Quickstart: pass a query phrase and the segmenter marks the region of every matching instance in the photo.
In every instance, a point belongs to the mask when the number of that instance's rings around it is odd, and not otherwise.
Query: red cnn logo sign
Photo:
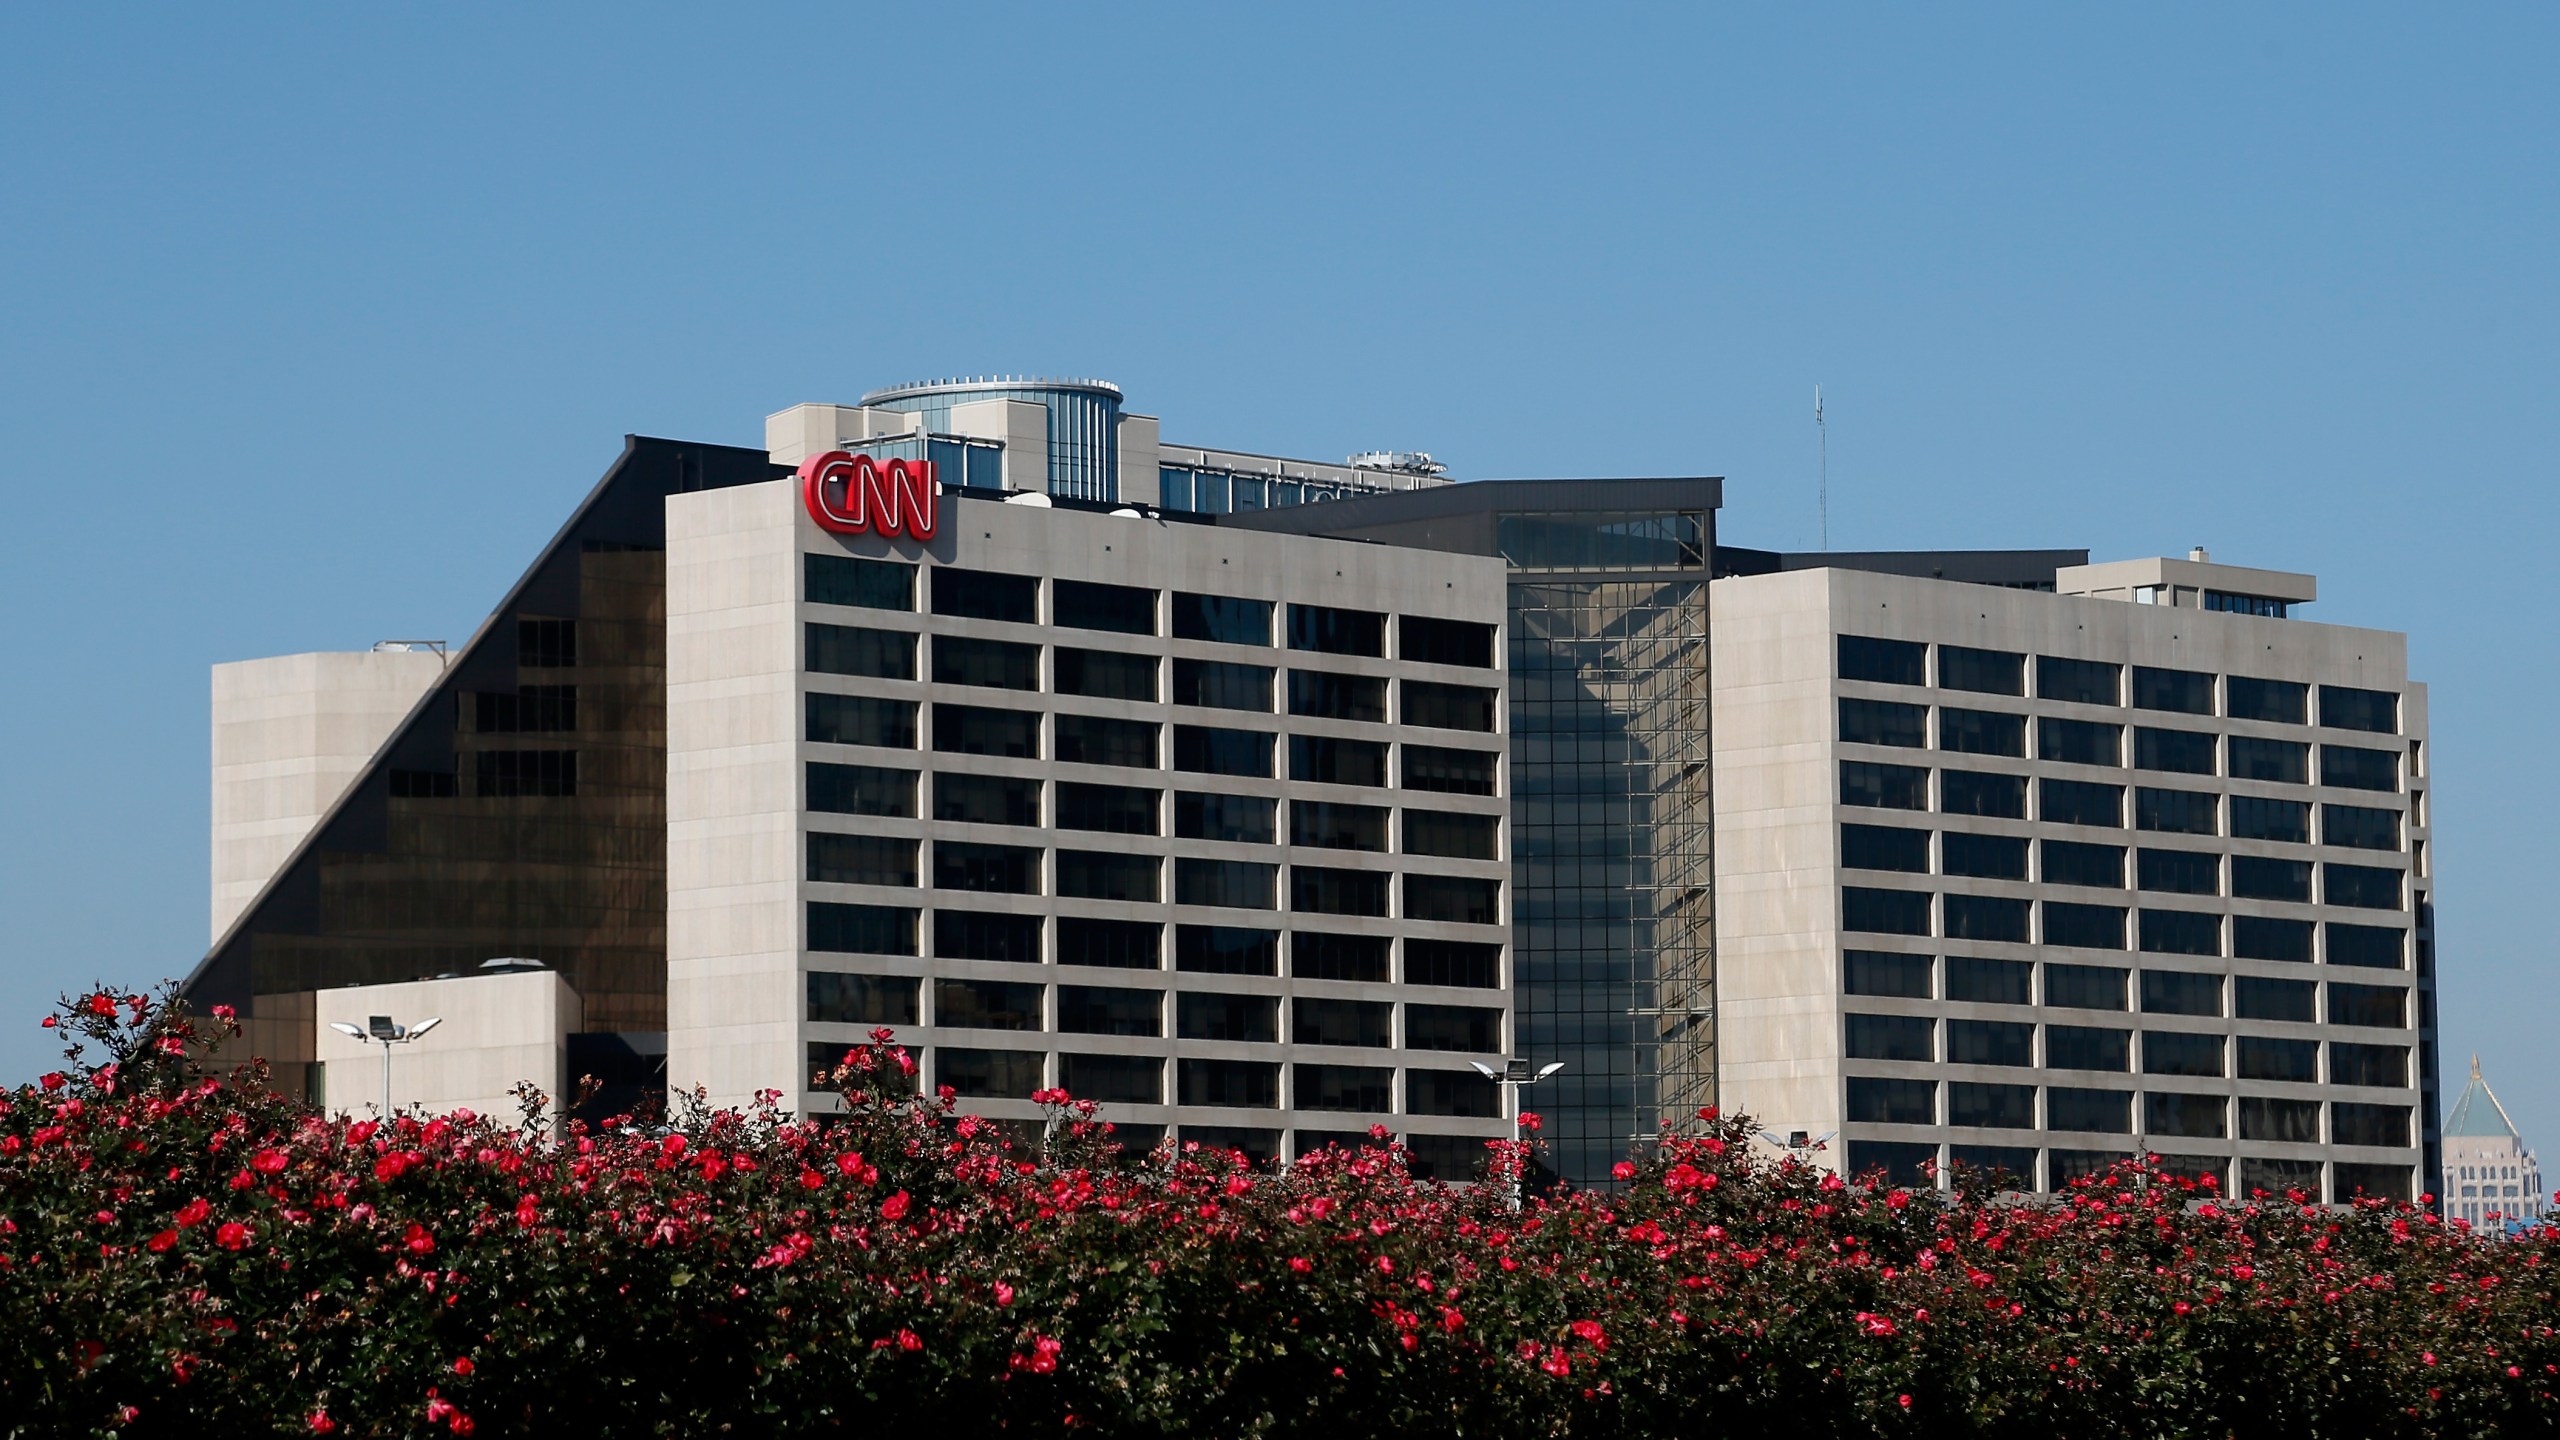
[[[831,450],[805,459],[798,469],[807,511],[821,528],[834,533],[875,533],[930,541],[938,529],[937,490],[932,462],[895,459],[880,463],[869,456]]]

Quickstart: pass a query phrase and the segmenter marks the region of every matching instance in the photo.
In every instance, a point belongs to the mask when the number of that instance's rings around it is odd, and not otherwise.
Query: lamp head
[[[1537,1071],[1535,1078],[1541,1080],[1550,1077],[1565,1068],[1565,1062],[1559,1061],[1553,1061],[1544,1066]]]
[[[365,1030],[351,1023],[345,1022],[330,1022],[329,1028],[343,1034],[361,1041],[368,1038]]]
[[[1498,1073],[1493,1067],[1481,1061],[1470,1061],[1471,1066],[1485,1077],[1489,1079],[1499,1079]]]
[[[431,1017],[406,1030],[405,1038],[413,1040],[423,1035],[441,1023],[441,1017]]]
[[[1513,1058],[1505,1062],[1502,1079],[1510,1083],[1530,1083],[1532,1079],[1531,1067],[1527,1059]]]
[[[369,1017],[367,1027],[369,1033],[373,1039],[387,1043],[401,1037],[401,1030],[389,1016],[376,1015]]]

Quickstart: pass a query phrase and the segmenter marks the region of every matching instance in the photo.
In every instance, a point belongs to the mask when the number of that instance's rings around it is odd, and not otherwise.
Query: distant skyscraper
[[[2525,1145],[2513,1121],[2484,1080],[2475,1055],[2466,1087],[2456,1100],[2444,1125],[2445,1216],[2485,1228],[2503,1225],[2508,1220],[2537,1218],[2548,1207],[2535,1155]]]

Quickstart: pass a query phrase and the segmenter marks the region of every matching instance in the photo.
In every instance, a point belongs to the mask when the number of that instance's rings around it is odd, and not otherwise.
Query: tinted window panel
[[[1020,1099],[1043,1087],[1044,1056],[1037,1052],[991,1050],[938,1046],[935,1057],[937,1083],[950,1086],[961,1096]]]
[[[2329,964],[2373,968],[2400,969],[2406,965],[2406,931],[2397,928],[2368,926],[2331,922],[2326,925],[2326,959]]]
[[[1162,1101],[1162,1059],[1147,1056],[1099,1055],[1069,1052],[1061,1055],[1061,1086],[1076,1098],[1108,1104],[1156,1104]],[[1120,1138],[1126,1143],[1129,1138],[1124,1127]]]
[[[1383,678],[1294,669],[1288,675],[1289,713],[1296,716],[1382,723],[1386,718],[1386,682]]]
[[[2125,847],[2053,840],[2040,841],[2043,881],[2047,883],[2104,888],[2123,888]]]
[[[806,737],[813,742],[913,749],[918,738],[916,702],[812,692],[805,697]]]
[[[1978,649],[1942,644],[1939,648],[1939,686],[1944,689],[2017,696],[2024,694],[2024,656],[2016,653]]]
[[[1055,759],[1064,762],[1152,769],[1158,766],[1159,725],[1153,722],[1059,713],[1053,720]]]
[[[811,672],[910,681],[916,678],[916,637],[913,633],[812,623],[804,626],[804,666]]]
[[[814,812],[909,818],[916,816],[916,771],[808,762],[806,768],[807,806]]]
[[[1374,612],[1291,603],[1288,607],[1288,647],[1293,650],[1381,658],[1385,652],[1385,616]]]
[[[1404,978],[1407,984],[1482,989],[1501,988],[1500,944],[1496,943],[1416,939],[1405,940]]]
[[[1843,635],[1838,638],[1839,675],[1841,679],[1916,686],[1925,684],[1925,645],[1912,642]]]
[[[2326,786],[2388,792],[2398,790],[2398,752],[2325,744],[2320,747],[2320,780]]]
[[[1928,873],[1928,831],[1850,824],[1843,824],[1841,836],[1841,863],[1844,868]]]
[[[1500,881],[1489,879],[1407,874],[1404,878],[1404,916],[1410,919],[1451,923],[1488,925],[1500,922]]]
[[[2137,769],[2205,775],[2216,774],[2216,737],[2209,733],[2135,727],[2135,765]]]
[[[1062,896],[1133,902],[1153,902],[1159,899],[1160,861],[1156,856],[1060,849],[1057,853],[1057,894]]]
[[[914,956],[917,952],[918,911],[908,908],[812,902],[806,907],[810,950],[823,952]]]
[[[847,974],[813,971],[806,976],[807,1020],[819,1023],[874,1025],[912,1025],[920,1023],[920,983],[916,978]]]
[[[2051,1087],[2047,1091],[2047,1129],[2057,1131],[2111,1133],[2129,1132],[2130,1091]],[[2062,1177],[2057,1174],[2053,1183],[2063,1183]]]
[[[1109,987],[1061,985],[1058,992],[1058,1028],[1061,1032],[1151,1037],[1161,1035],[1163,991]]]
[[[2303,1023],[2316,1023],[2316,992],[2312,982],[2244,976],[2235,978],[2233,997],[2235,1014],[2238,1018]]]
[[[934,952],[937,957],[1035,964],[1041,961],[1041,916],[981,914],[943,908],[936,911],[934,930]]]
[[[1402,745],[1403,787],[1412,790],[1441,793],[1493,795],[1499,758],[1495,752],[1450,749],[1409,744]]]
[[[2217,1016],[2221,1014],[2222,976],[2184,971],[2144,970],[2141,979],[2142,1009],[2145,1013]]]
[[[1388,847],[1388,814],[1385,808],[1342,803],[1295,800],[1290,803],[1291,844],[1319,848],[1384,852]]]
[[[1038,894],[1041,850],[1030,847],[939,840],[934,843],[934,885],[938,889],[1003,893]]]
[[[1947,959],[1947,999],[1954,1001],[2023,1005],[2032,1003],[2033,966],[2028,962],[1952,956]]]
[[[2331,982],[2328,986],[2329,1023],[2333,1024],[2399,1029],[2407,1025],[2406,1000],[2409,991],[2400,988]]]
[[[1951,1019],[1947,1021],[1948,1063],[2032,1068],[2034,1026],[2028,1023]]]
[[[1154,635],[1156,592],[1151,589],[1104,583],[1060,579],[1053,582],[1053,623],[1058,626],[1136,635]]]
[[[1407,661],[1477,668],[1493,667],[1495,628],[1492,624],[1406,615],[1399,622],[1399,657]]]
[[[2144,952],[2192,955],[2221,955],[2220,915],[2144,908],[2139,913],[2138,923],[2139,947]]]
[[[1496,691],[1489,687],[1468,686],[1407,679],[1400,683],[1401,720],[1407,725],[1488,733],[1495,729]]]
[[[2231,717],[2291,724],[2304,724],[2307,712],[2307,686],[2293,682],[2261,680],[2232,675],[2225,681],[2227,714]]]
[[[1293,1067],[1294,1103],[1301,1110],[1384,1114],[1392,1110],[1393,1069],[1385,1067],[1327,1065],[1302,1062]]]
[[[1985,835],[1948,831],[1941,836],[1942,872],[1949,875],[2025,881],[2028,877],[2027,840],[2018,837]]]
[[[2064,1026],[2046,1028],[2046,1064],[2050,1069],[2125,1073],[2130,1067],[2130,1032],[2122,1029]]]
[[[1957,1127],[1980,1128],[2035,1129],[2035,1092],[2034,1086],[1951,1081],[1948,1088],[1948,1125]]]
[[[1276,908],[1277,866],[1262,863],[1179,857],[1175,861],[1175,901],[1179,904],[1270,910]]]
[[[2209,853],[2152,849],[2145,847],[2138,851],[2138,887],[2143,890],[2206,895],[2218,894],[2220,890],[2220,856]]]
[[[1475,1073],[1412,1069],[1407,1070],[1408,1109],[1413,1114],[1491,1118],[1501,1113],[1497,1084]]]
[[[1404,851],[1409,854],[1485,860],[1498,860],[1500,817],[1409,809],[1404,812]]]
[[[2110,706],[2119,704],[2121,667],[2113,663],[2039,655],[2037,662],[2037,693],[2041,699]]]
[[[1300,931],[1291,933],[1291,973],[1295,978],[1332,980],[1362,983],[1384,983],[1388,976],[1389,943],[1384,936]]]
[[[1060,917],[1057,924],[1057,960],[1060,965],[1129,969],[1160,969],[1161,926],[1155,922],[1120,921],[1077,917]]]
[[[1999,942],[2024,943],[2029,939],[2029,902],[2022,899],[1951,894],[1943,898],[1945,933],[1949,938]]]
[[[2217,833],[2217,797],[2209,793],[2136,788],[2136,825],[2138,829],[2157,832],[2208,835]]]
[[[1179,1104],[1235,1108],[1277,1108],[1279,1092],[1279,1065],[1269,1062],[1185,1059],[1177,1064]]]
[[[1490,1055],[1502,1053],[1501,1010],[1487,1007],[1438,1005],[1415,1003],[1406,1006],[1406,1046],[1410,1049],[1473,1053]]]
[[[808,837],[809,880],[819,882],[913,887],[918,881],[917,840],[908,838],[811,832]]]
[[[2235,1072],[2239,1078],[2298,1083],[2316,1082],[2317,1042],[2254,1036],[2236,1036]],[[2243,1100],[2243,1138],[2277,1139],[2284,1136],[2253,1134],[2246,1120],[2248,1101]],[[2316,1105],[2311,1107],[2314,1117],[2312,1139],[2316,1139]],[[2282,1105],[2300,1102],[2271,1102]]]
[[[2402,872],[2396,869],[2348,865],[2333,862],[2323,865],[2322,889],[2324,902],[2331,905],[2361,908],[2398,910],[2403,907]]]
[[[2270,840],[2294,843],[2310,843],[2310,808],[2309,803],[2247,796],[2232,796],[2231,801],[2231,833],[2236,838]]]
[[[1186,924],[1175,926],[1175,969],[1189,973],[1258,975],[1269,976],[1278,974],[1278,934],[1275,930]]]
[[[913,612],[914,606],[915,565],[815,553],[804,555],[804,589],[807,602]]]
[[[1058,828],[1135,835],[1159,834],[1159,792],[1153,789],[1060,782],[1057,788],[1057,822]]]
[[[2080,948],[2123,949],[2126,908],[2047,901],[2043,903],[2044,944]]]
[[[2121,1011],[2127,1008],[2127,971],[2121,968],[2048,963],[2045,967],[2045,1003],[2050,1006]]]
[[[944,635],[932,639],[932,679],[938,683],[1024,690],[1038,690],[1039,646],[1030,644]]]
[[[2117,766],[2121,764],[2121,725],[2044,717],[2038,721],[2038,752],[2041,759],[2084,765]]]
[[[2153,1031],[2143,1032],[2143,1070],[2149,1074],[2203,1077],[2221,1077],[2223,1069],[2224,1038],[2217,1034]]]
[[[2191,1138],[2221,1139],[2227,1136],[2227,1103],[2222,1096],[2151,1092],[2144,1097],[2146,1129],[2150,1134]]]
[[[1175,638],[1242,645],[1267,646],[1271,643],[1272,602],[1175,592],[1171,606],[1172,632]]]
[[[2319,687],[2319,720],[2323,726],[2389,734],[2398,734],[2398,698],[2397,693],[2325,684]]]
[[[1148,702],[1157,700],[1158,661],[1151,656],[1060,647],[1053,652],[1054,690],[1059,694]]]
[[[1177,771],[1268,778],[1273,774],[1274,736],[1268,732],[1198,726],[1174,725],[1173,766]]]
[[[1842,804],[1913,810],[1926,809],[1927,773],[1923,768],[1843,760],[1840,773]]]
[[[932,706],[932,747],[939,752],[1037,759],[1040,753],[1040,714],[1033,712],[944,703]]]
[[[2123,786],[2046,778],[2038,782],[2038,816],[2044,822],[2113,828],[2122,827]]]
[[[944,566],[933,570],[932,611],[935,615],[1036,624],[1038,581],[1033,577]]]
[[[1929,1081],[1851,1077],[1847,1081],[1847,1119],[1856,1123],[1929,1125],[1936,1123],[1935,1085]]]
[[[2311,897],[2311,868],[2309,862],[2259,857],[2235,856],[2231,862],[2231,890],[2234,897],[2299,902],[2308,902]]]
[[[2234,956],[2297,963],[2309,963],[2312,959],[2312,929],[2308,921],[2249,916],[2234,916],[2232,922],[2232,947]]]
[[[1375,788],[1387,785],[1387,745],[1377,742],[1302,735],[1290,736],[1290,776],[1292,780]]]
[[[1390,1044],[1391,1005],[1382,1002],[1300,996],[1291,1005],[1291,1034],[1294,1044],[1384,1048]]]
[[[2321,807],[2322,842],[2334,846],[2393,851],[2401,849],[2400,813],[2394,810],[2327,804]]]
[[[2409,1047],[2393,1045],[2373,1045],[2333,1042],[2330,1047],[2330,1079],[2332,1084],[2397,1088],[2407,1087],[2409,1072]]]
[[[1926,706],[1843,697],[1838,703],[1839,739],[1848,742],[1916,748],[1926,745]]]
[[[2309,783],[2309,747],[2307,743],[2235,735],[2229,739],[2231,777],[2235,778],[2294,784]]]
[[[1295,865],[1290,866],[1290,908],[1297,912],[1382,917],[1388,913],[1387,876],[1376,872],[1319,866]]]
[[[1925,936],[1930,934],[1930,896],[1924,892],[1911,892],[1854,887],[1843,887],[1843,928],[1848,930]]]
[[[1845,1145],[1846,1171],[1853,1176],[1880,1175],[1886,1184],[1925,1188],[1933,1183],[1932,1171],[1939,1150],[1935,1143],[1852,1140]]]
[[[1041,825],[1041,783],[1035,779],[942,772],[935,774],[933,788],[933,815],[939,821],[1017,826]]]
[[[1850,994],[1925,999],[1931,996],[1931,957],[1856,950],[1844,951],[1844,992]]]
[[[2025,716],[1947,707],[1941,707],[1939,714],[1939,747],[1950,752],[1994,755],[2021,758],[2025,756]]]
[[[1177,996],[1177,1034],[1178,1038],[1251,1043],[1276,1043],[1278,1039],[1278,997],[1251,996],[1211,993],[1182,993]]]
[[[1926,1062],[1934,1060],[1933,1021],[1923,1017],[1852,1014],[1845,1017],[1848,1058]]]
[[[2341,1102],[2333,1103],[2331,1112],[2332,1144],[2403,1148],[2409,1144],[2411,1107]]]
[[[1173,704],[1268,713],[1272,708],[1275,672],[1274,667],[1176,658],[1173,664]]]
[[[945,1027],[1029,1031],[1043,1029],[1043,986],[1036,983],[1017,983],[943,977],[934,982],[935,1024]]]
[[[2204,673],[2136,666],[2133,670],[2134,706],[2142,709],[2204,715],[2212,714],[2213,676]]]
[[[1272,799],[1207,793],[1178,792],[1175,797],[1175,835],[1180,838],[1264,844],[1275,843],[1276,802]]]

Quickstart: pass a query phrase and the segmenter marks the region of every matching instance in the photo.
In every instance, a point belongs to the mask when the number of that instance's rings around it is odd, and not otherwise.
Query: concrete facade
[[[519,1113],[513,1087],[524,1081],[542,1088],[555,1106],[568,1104],[574,1079],[565,1072],[569,1037],[585,1025],[579,996],[563,977],[546,969],[458,975],[406,983],[346,987],[316,992],[314,1023],[325,1107],[336,1113],[375,1115],[381,1110],[385,1047],[350,1037],[332,1028],[342,1022],[364,1030],[377,1015],[413,1029],[431,1017],[442,1022],[427,1033],[390,1047],[389,1072],[392,1109],[445,1113],[460,1107],[504,1119]]]

